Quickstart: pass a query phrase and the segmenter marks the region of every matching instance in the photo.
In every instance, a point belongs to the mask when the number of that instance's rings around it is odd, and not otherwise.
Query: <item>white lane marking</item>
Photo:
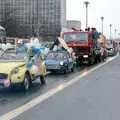
[[[80,80],[80,78],[82,78],[86,76],[88,74],[94,71],[108,63],[116,58],[118,55],[114,57],[109,59],[105,62],[93,68],[88,71],[85,72],[71,80],[71,81],[61,84],[58,86],[52,89],[46,93],[35,98],[29,102],[21,106],[20,107],[13,110],[5,114],[0,117],[0,120],[11,120],[15,118],[21,114],[36,106],[37,105],[51,97],[57,93],[70,86],[76,82]]]

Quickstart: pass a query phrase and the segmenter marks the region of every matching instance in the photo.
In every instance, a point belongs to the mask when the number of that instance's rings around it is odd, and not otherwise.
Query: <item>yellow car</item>
[[[27,55],[26,54],[25,52],[16,52],[12,50],[6,50],[5,52],[1,53],[0,58],[0,88],[2,87],[13,88],[19,85],[23,90],[27,91],[31,87],[32,81],[36,80],[36,78],[40,78],[41,84],[46,84],[45,76],[46,74],[46,67],[43,60],[41,59],[40,58],[40,63],[38,67],[37,64],[31,65],[30,69],[29,67],[28,69],[27,64],[29,65],[29,61],[26,61],[25,57],[23,57]],[[34,63],[36,60],[36,58],[34,58]]]

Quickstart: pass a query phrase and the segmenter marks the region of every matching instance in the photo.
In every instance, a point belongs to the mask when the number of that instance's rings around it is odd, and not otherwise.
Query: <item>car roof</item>
[[[67,51],[63,50],[59,50],[55,51],[51,51],[51,53],[69,53]]]

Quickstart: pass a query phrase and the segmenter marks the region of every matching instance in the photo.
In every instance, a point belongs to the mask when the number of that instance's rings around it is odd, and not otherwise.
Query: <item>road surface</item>
[[[78,69],[77,72],[67,76],[58,75],[60,76],[55,76],[51,75],[47,78],[53,82],[48,81],[48,86],[45,87],[38,90],[32,91],[29,93],[20,95],[20,94],[16,96],[16,95],[11,96],[7,95],[7,97],[11,97],[11,101],[7,101],[7,105],[0,105],[0,111],[1,118],[0,120],[5,117],[7,118],[11,114],[12,114],[12,118],[14,118],[14,120],[63,120],[120,120],[120,88],[120,65],[119,60],[120,62],[120,57],[117,57],[117,58],[101,67],[91,71],[90,73],[86,74],[82,77],[78,78],[80,79],[75,82],[73,82],[69,87],[69,85],[62,88],[57,92],[51,96],[41,102],[35,106],[27,110],[25,105],[23,109],[22,108],[23,112],[17,109],[14,110],[16,111],[12,111],[15,108],[19,107],[23,105],[23,101],[25,102],[24,105],[25,104],[34,98],[40,95],[41,94],[45,94],[46,92],[59,84],[64,86],[64,82],[68,83],[72,79],[74,80],[80,73]],[[93,68],[84,68],[83,71],[88,71]],[[20,112],[16,117],[14,117],[15,113]],[[6,114],[10,111],[11,110],[11,113]],[[5,94],[4,91],[2,94]],[[11,107],[12,104],[14,107]],[[9,103],[13,101],[13,103]],[[1,115],[5,114],[5,116]]]
[[[92,69],[90,68],[92,67],[83,66],[81,67],[76,68],[75,72],[73,73],[69,73],[65,75],[61,74],[50,74],[46,77],[47,83],[47,85],[46,86],[42,86],[40,85],[40,81],[38,80],[33,83],[31,90],[25,93],[26,92],[17,91],[13,92],[8,89],[0,89],[0,115],[1,115],[10,111],[28,102],[34,98],[40,95],[45,93],[51,89],[62,83],[69,81],[76,76],[80,74],[86,70]]]

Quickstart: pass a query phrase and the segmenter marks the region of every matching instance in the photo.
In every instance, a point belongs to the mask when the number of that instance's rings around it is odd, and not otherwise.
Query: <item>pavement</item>
[[[120,57],[117,57],[117,58],[110,62],[87,74],[82,77],[79,78],[79,80],[71,85],[63,89],[62,86],[61,86],[60,90],[51,96],[30,109],[27,110],[23,112],[21,111],[17,111],[23,113],[13,118],[14,118],[14,120],[63,120],[120,120],[120,92],[119,94],[120,88],[119,86],[120,82],[120,75],[119,73],[120,69],[120,65],[119,60],[120,62]],[[12,110],[25,104],[30,101],[34,98],[45,93],[53,88],[58,85],[62,85],[63,84],[68,82],[75,78],[84,71],[88,71],[93,68],[86,68],[81,69],[83,70],[77,69],[75,73],[68,75],[59,75],[57,76],[49,75],[48,86],[39,89],[34,91],[34,90],[29,93],[21,94],[17,94],[8,93],[6,96],[4,91],[0,97],[4,97],[4,95],[8,98],[9,98],[7,102],[2,104],[2,106],[0,103],[0,112],[1,118],[0,120],[3,120],[1,116],[5,113],[7,119],[7,114],[6,113],[10,111],[12,112]],[[10,107],[13,105],[15,107]],[[13,96],[10,95],[12,94]]]

